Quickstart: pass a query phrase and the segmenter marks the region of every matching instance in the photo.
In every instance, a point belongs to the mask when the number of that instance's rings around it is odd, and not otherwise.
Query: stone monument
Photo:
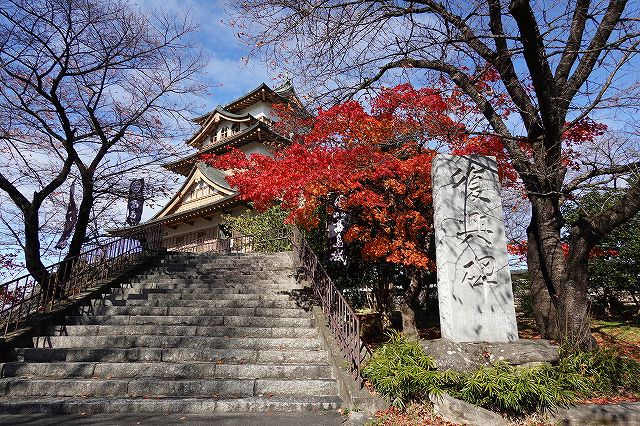
[[[504,219],[495,157],[438,155],[433,160],[432,175],[438,294],[442,337],[457,342],[509,342],[518,340],[512,286],[506,248]]]

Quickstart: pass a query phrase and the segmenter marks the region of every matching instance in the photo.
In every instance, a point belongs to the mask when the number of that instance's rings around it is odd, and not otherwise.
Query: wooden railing
[[[361,367],[365,358],[370,352],[360,337],[360,322],[355,312],[341,292],[334,284],[316,255],[298,230],[294,230],[292,241],[294,253],[307,278],[310,282],[315,296],[328,322],[329,327],[342,354],[348,363],[349,370],[358,386],[362,387]]]
[[[80,254],[49,266],[37,273],[25,275],[0,285],[0,331],[4,336],[16,330],[32,315],[50,312],[56,309],[62,303],[92,288],[112,274],[134,264],[143,253],[160,249],[161,234],[159,228],[146,231],[142,234],[133,234],[126,237],[110,238],[96,241],[85,247]]]
[[[291,241],[289,228],[277,228],[263,234],[257,235],[238,236],[225,239],[210,239],[204,238],[180,246],[174,251],[198,253],[239,253],[262,252],[275,252],[291,250]]]

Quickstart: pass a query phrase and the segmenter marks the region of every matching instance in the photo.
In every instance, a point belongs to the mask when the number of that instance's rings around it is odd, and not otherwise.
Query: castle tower
[[[165,206],[148,221],[136,226],[111,232],[116,235],[127,232],[149,230],[160,226],[163,237],[163,247],[173,251],[204,251],[215,250],[219,241],[230,238],[230,231],[223,226],[222,214],[237,216],[251,208],[241,200],[240,195],[225,179],[226,173],[198,160],[202,154],[223,154],[234,148],[241,150],[248,156],[254,153],[270,155],[273,149],[290,141],[274,131],[273,124],[277,119],[272,106],[279,103],[302,106],[291,83],[288,81],[274,89],[263,83],[258,87],[224,106],[218,106],[212,111],[193,120],[201,127],[184,143],[198,150],[191,155],[163,165],[166,169],[186,177],[181,187]]]

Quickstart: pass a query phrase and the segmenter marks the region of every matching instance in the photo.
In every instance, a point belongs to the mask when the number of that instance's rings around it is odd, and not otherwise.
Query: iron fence
[[[159,228],[146,231],[142,234],[99,240],[85,246],[80,254],[49,266],[35,274],[27,274],[0,285],[0,325],[4,336],[17,329],[28,317],[35,314],[50,312],[67,300],[93,287],[112,273],[132,264],[144,252],[158,249],[161,233]]]
[[[299,263],[311,284],[313,291],[328,322],[329,327],[343,355],[348,362],[349,369],[358,386],[362,387],[361,365],[370,351],[360,338],[360,322],[355,312],[341,292],[334,284],[316,255],[298,230],[294,230],[292,241],[293,249]]]
[[[142,253],[163,248],[163,232],[159,227],[141,234],[95,242],[80,254],[48,267],[35,276],[28,274],[0,285],[0,324],[5,336],[10,332],[17,329],[31,314],[51,312],[65,300],[93,287],[100,281],[123,266],[131,265]],[[360,321],[346,299],[335,285],[316,255],[297,229],[282,228],[260,235],[252,235],[205,241],[199,241],[180,247],[180,251],[201,253],[205,252],[224,253],[277,252],[293,249],[299,263],[311,283],[314,294],[318,301],[340,350],[348,362],[350,371],[358,386],[362,386],[361,365],[369,351],[360,338]]]

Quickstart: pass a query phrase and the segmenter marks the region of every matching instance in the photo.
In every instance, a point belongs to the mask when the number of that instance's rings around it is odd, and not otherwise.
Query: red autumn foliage
[[[617,249],[601,247],[597,246],[590,250],[589,257],[590,259],[599,258],[612,258],[620,255],[620,251]],[[526,259],[528,244],[526,240],[521,241],[515,241],[508,244],[507,248],[510,254],[518,257],[522,260]],[[565,242],[566,243],[562,243],[562,250],[566,258],[569,253],[569,244]]]
[[[349,212],[350,222],[345,237],[346,241],[361,243],[363,259],[379,260],[425,269],[434,269],[434,261],[427,252],[427,240],[433,229],[432,216],[431,161],[438,151],[462,155],[472,154],[493,155],[498,159],[499,173],[503,184],[515,185],[516,174],[499,139],[491,136],[471,136],[463,124],[452,119],[462,109],[468,107],[459,95],[436,88],[415,89],[409,83],[380,91],[378,96],[370,100],[369,111],[359,102],[351,100],[325,110],[319,110],[315,117],[297,114],[292,108],[273,105],[280,117],[274,128],[281,134],[290,135],[292,143],[268,156],[253,153],[248,159],[241,150],[233,149],[219,157],[203,156],[203,160],[220,169],[234,171],[227,179],[230,184],[238,188],[245,200],[251,201],[257,210],[264,210],[277,203],[290,213],[287,220],[309,230],[319,225],[318,210],[336,208]],[[331,206],[329,199],[337,195],[342,195],[338,206]],[[577,141],[583,136],[571,135]],[[492,73],[486,72],[489,81]]]

